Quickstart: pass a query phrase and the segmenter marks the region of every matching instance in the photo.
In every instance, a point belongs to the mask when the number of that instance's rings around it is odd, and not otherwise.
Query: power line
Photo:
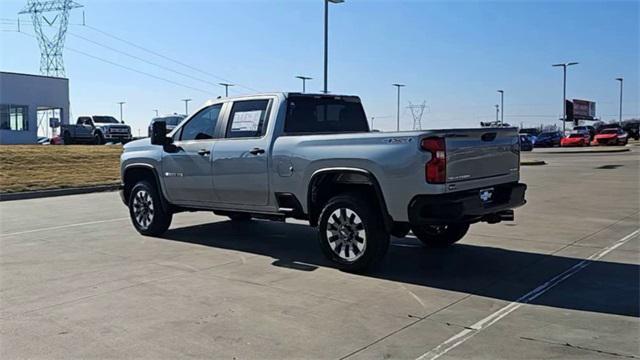
[[[230,82],[230,80],[224,78],[200,69],[190,65],[174,59],[159,53],[153,50],[151,50],[127,40],[111,34],[90,25],[83,25],[85,27],[109,37],[127,44],[131,46],[152,54],[190,69],[226,82]],[[259,92],[259,91],[250,87],[235,83],[238,86],[254,92]]]
[[[88,42],[115,52],[123,55],[137,60],[157,67],[167,71],[175,73],[182,76],[214,86],[218,87],[218,84],[199,78],[193,76],[173,69],[147,60],[143,58],[136,56],[114,48],[110,46],[102,44],[98,42],[76,34],[68,32],[68,34],[81,39]]]
[[[90,25],[76,24],[69,24],[71,25],[85,27],[121,42],[174,63],[225,82],[230,83],[231,81],[227,79],[203,70],[197,68],[193,66],[167,56],[160,53],[137,44],[97,28]],[[77,34],[68,33],[76,37],[77,37],[108,49],[125,55],[147,63],[181,75],[186,77],[217,86],[217,83],[213,83],[206,80],[200,79],[184,73],[149,61],[97,42],[86,38]],[[234,82],[236,86],[255,92],[260,92],[259,90]],[[6,18],[0,18],[0,21],[5,21],[17,24],[18,20]],[[28,24],[28,21],[20,21],[21,24]]]
[[[65,47],[65,49],[100,61],[134,72],[144,75],[179,86],[200,92],[207,94],[210,96],[212,92],[184,84],[168,79],[149,73],[139,70],[105,59],[89,54],[83,51],[74,49],[69,47]],[[23,32],[18,32],[21,34],[35,38],[34,35]]]

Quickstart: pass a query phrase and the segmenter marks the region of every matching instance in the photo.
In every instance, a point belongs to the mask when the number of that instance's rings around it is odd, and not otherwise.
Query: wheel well
[[[385,201],[378,182],[372,174],[353,170],[338,170],[319,173],[312,178],[309,185],[307,206],[308,210],[308,215],[311,226],[317,226],[319,217],[322,210],[326,203],[333,197],[342,193],[356,191],[361,193],[376,202],[383,213],[387,229],[391,228],[393,221],[389,215],[387,210]]]
[[[155,172],[151,169],[144,167],[134,167],[132,168],[126,169],[123,175],[123,182],[124,186],[123,191],[125,201],[128,203],[131,192],[134,186],[140,181],[145,180],[154,185],[160,194],[162,194],[157,179]]]

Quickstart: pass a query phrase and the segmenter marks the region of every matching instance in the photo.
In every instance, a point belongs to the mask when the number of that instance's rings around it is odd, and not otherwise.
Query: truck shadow
[[[417,239],[408,237],[403,239],[394,239],[387,255],[382,264],[364,276],[470,294],[509,301],[513,301],[560,273],[579,263],[583,259],[475,245],[460,243],[446,249],[429,249],[422,247]],[[225,221],[172,229],[164,235],[164,239],[267,256],[274,259],[273,265],[303,271],[314,271],[317,266],[333,267],[332,263],[324,258],[317,244],[315,229],[305,225],[255,221],[240,223]],[[572,277],[530,303],[534,304],[569,309],[638,317],[640,313],[640,269],[639,265],[602,261],[595,261]]]

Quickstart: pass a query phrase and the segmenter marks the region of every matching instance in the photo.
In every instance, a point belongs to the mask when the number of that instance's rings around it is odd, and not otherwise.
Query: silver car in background
[[[166,124],[167,133],[169,133],[175,129],[186,117],[185,115],[173,114],[175,115],[171,115],[153,118],[150,123],[148,129],[148,137],[151,137],[153,123],[159,121],[164,121]]]

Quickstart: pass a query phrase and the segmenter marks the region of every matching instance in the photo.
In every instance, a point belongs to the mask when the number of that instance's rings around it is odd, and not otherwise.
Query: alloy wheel
[[[326,234],[329,245],[332,251],[343,260],[349,262],[353,262],[360,258],[365,253],[366,247],[366,233],[363,222],[357,213],[350,209],[346,208],[337,208],[330,216],[327,222]]]
[[[139,190],[135,195],[133,202],[133,211],[135,219],[137,223],[141,228],[146,229],[149,227],[153,220],[154,214],[154,210],[153,201],[151,195],[145,190]]]

